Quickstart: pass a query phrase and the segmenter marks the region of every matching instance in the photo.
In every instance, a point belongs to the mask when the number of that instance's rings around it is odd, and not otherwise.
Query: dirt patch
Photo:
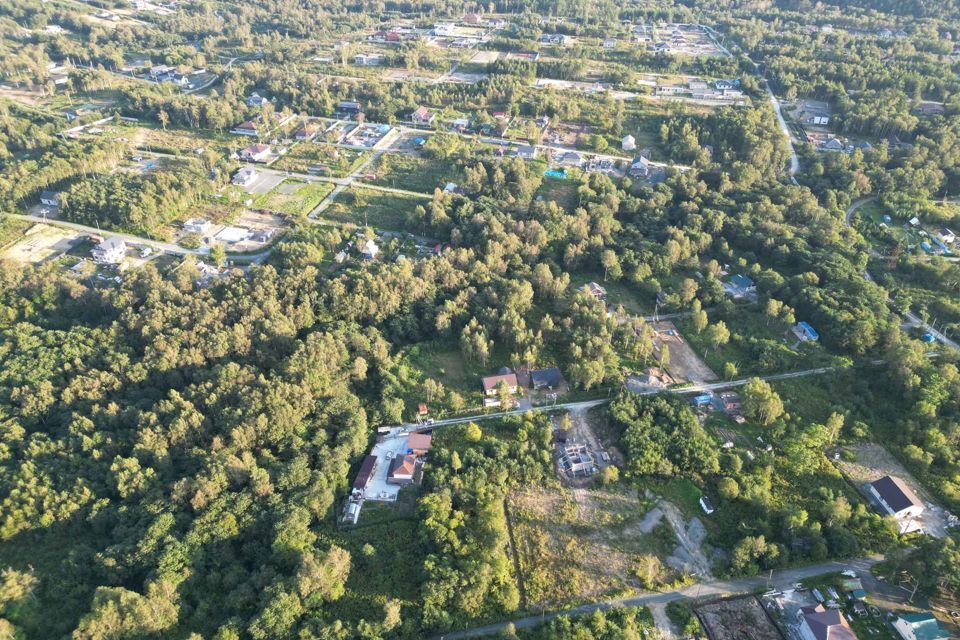
[[[654,355],[659,359],[663,345],[667,345],[669,353],[669,363],[666,368],[672,377],[680,381],[701,382],[710,382],[719,378],[702,359],[697,355],[672,322],[664,321],[652,324],[655,331],[654,342]]]
[[[675,630],[671,621],[666,612],[666,604],[662,603],[647,605],[653,617],[656,628],[661,633],[660,637],[665,640],[669,640],[675,637]]]
[[[947,513],[939,504],[935,503],[933,497],[888,450],[881,445],[872,442],[844,447],[844,450],[853,454],[853,460],[835,460],[835,464],[845,476],[867,496],[869,495],[863,486],[884,476],[889,475],[901,478],[927,506],[920,518],[925,532],[936,537],[946,537]]]
[[[658,504],[676,534],[678,545],[674,551],[667,559],[667,564],[672,568],[685,574],[697,576],[701,580],[712,580],[710,562],[703,550],[703,543],[706,537],[706,531],[702,522],[697,517],[691,518],[689,522],[685,522],[682,513],[674,504],[666,500],[660,500]]]
[[[25,232],[23,237],[4,251],[3,256],[12,260],[23,263],[40,263],[61,256],[82,240],[81,234],[44,224],[36,224]]]
[[[776,626],[772,623],[755,597],[749,596],[710,603],[695,608],[694,610],[708,634],[710,640],[783,640]]]

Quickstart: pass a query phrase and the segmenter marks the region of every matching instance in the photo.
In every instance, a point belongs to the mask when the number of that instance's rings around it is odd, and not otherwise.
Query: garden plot
[[[888,475],[900,478],[911,488],[924,503],[926,507],[920,518],[925,532],[935,537],[946,537],[947,513],[939,504],[935,503],[931,495],[889,451],[881,445],[874,443],[866,443],[844,447],[844,451],[854,454],[852,461],[845,460],[843,455],[835,463],[842,473],[861,491],[866,484]]]

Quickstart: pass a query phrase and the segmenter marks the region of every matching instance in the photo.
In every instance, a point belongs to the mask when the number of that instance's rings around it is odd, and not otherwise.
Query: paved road
[[[935,339],[953,350],[960,351],[960,344],[947,336],[926,322],[912,311],[908,311],[905,315],[907,322],[910,326],[922,326],[925,331],[934,336]],[[844,221],[847,226],[851,226],[851,220],[854,213],[860,208],[870,202],[876,200],[876,196],[871,196],[858,199],[851,204],[846,211]],[[864,278],[869,281],[874,281],[872,275],[866,270],[864,270]],[[872,248],[870,250],[871,255],[876,255]]]
[[[173,243],[163,242],[126,233],[110,231],[57,219],[27,214],[18,214],[10,213],[9,216],[29,222],[41,223],[59,227],[86,234],[105,237],[117,237],[132,245],[146,246],[169,254],[207,256],[210,251],[209,247],[201,247],[197,249],[189,249]],[[229,260],[235,263],[260,263],[270,255],[272,249],[267,249],[256,253],[228,253]]]
[[[43,223],[68,229],[82,233],[107,237],[118,237],[131,244],[148,246],[172,254],[186,255],[190,254],[197,255],[205,255],[209,254],[209,248],[188,249],[175,244],[140,237],[130,234],[102,230],[84,225],[61,220],[26,214],[17,214],[9,213],[11,217],[31,222]]]
[[[529,412],[549,412],[559,410],[579,411],[609,403],[612,398],[597,398],[589,400],[540,406],[529,408],[520,408],[509,411],[436,420],[429,426],[437,427],[502,418],[504,417],[522,415]],[[665,389],[645,389],[634,392],[640,395],[652,395],[664,391],[684,395],[729,389],[746,385],[753,377],[734,380],[693,384],[681,388]],[[758,377],[767,381],[777,381],[827,373],[834,371],[838,368],[834,366],[827,366],[798,371],[768,375]],[[423,426],[418,424],[405,424],[401,428],[417,428]]]
[[[862,579],[870,577],[870,568],[882,560],[882,556],[873,556],[844,562],[836,561],[774,572],[772,579],[762,576],[732,580],[699,583],[681,589],[657,593],[650,592],[629,598],[606,600],[560,611],[531,616],[456,632],[435,636],[435,640],[457,640],[495,635],[502,632],[510,623],[516,628],[531,628],[562,615],[586,615],[598,610],[603,611],[618,607],[660,604],[678,600],[710,599],[734,595],[751,593],[769,586],[776,588],[787,588],[794,583],[816,575],[850,569],[856,572]]]
[[[787,139],[791,155],[789,175],[792,183],[797,184],[795,177],[800,169],[800,165],[799,158],[794,147],[792,134],[783,117],[780,103],[773,92],[767,79],[762,75],[759,65],[751,59],[747,53],[734,44],[735,47],[740,50],[741,54],[752,64],[757,74],[760,78],[769,97],[781,130]],[[706,27],[716,42],[719,36],[714,29]],[[725,46],[717,44],[731,56],[733,55]]]

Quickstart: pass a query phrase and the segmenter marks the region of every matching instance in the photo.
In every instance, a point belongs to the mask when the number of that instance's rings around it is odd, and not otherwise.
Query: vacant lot
[[[342,193],[323,213],[323,217],[340,223],[353,224],[357,226],[372,226],[381,230],[404,231],[415,233],[421,233],[423,229],[410,225],[408,221],[418,205],[429,204],[428,200],[397,194],[371,190],[355,185]]]
[[[307,182],[289,179],[276,186],[272,191],[257,198],[256,205],[260,208],[295,216],[306,215],[316,207],[334,188],[332,184],[324,182]]]
[[[559,178],[545,177],[542,183],[536,194],[537,197],[542,197],[544,200],[556,202],[560,207],[571,213],[579,203],[578,187],[576,183],[563,178]]]
[[[695,611],[711,640],[782,640],[780,633],[768,617],[755,597],[750,596],[715,602],[697,607]]]
[[[454,162],[447,162],[399,154],[384,153],[368,170],[376,176],[375,184],[389,187],[430,194],[437,188],[441,188],[448,182],[460,183],[462,179],[460,170]]]
[[[652,325],[657,332],[654,341],[658,356],[663,345],[667,345],[669,353],[669,363],[666,368],[674,378],[685,381],[696,382],[706,382],[716,380],[717,376],[710,368],[697,354],[672,322],[664,321]]]
[[[272,166],[274,169],[336,177],[344,177],[354,170],[368,155],[362,152],[338,148],[331,145],[313,142],[302,142],[295,145]]]
[[[36,224],[25,232],[23,237],[5,250],[2,255],[5,258],[24,263],[39,263],[59,256],[69,251],[81,239],[78,233],[43,224]]]
[[[511,496],[510,501],[516,543],[528,601],[531,606],[562,604],[582,598],[616,593],[641,586],[636,574],[640,565],[652,556],[655,567],[650,573],[658,585],[677,579],[664,562],[676,545],[674,532],[663,518],[662,512],[632,489],[618,490],[582,489],[568,490],[556,488],[524,491]]]

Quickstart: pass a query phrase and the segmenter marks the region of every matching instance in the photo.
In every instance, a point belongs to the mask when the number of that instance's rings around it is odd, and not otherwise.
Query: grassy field
[[[560,207],[569,212],[573,211],[579,203],[579,197],[577,191],[577,186],[575,182],[566,179],[558,178],[544,177],[543,181],[540,187],[536,192],[535,197],[541,197],[547,201],[555,201]]]
[[[110,125],[119,134],[129,138],[135,148],[176,155],[193,154],[195,150],[200,148],[209,149],[225,155],[230,153],[233,149],[240,147],[245,138],[203,129],[182,129],[169,127],[165,130],[158,124],[147,122]]]
[[[707,313],[711,324],[723,320],[730,332],[730,341],[716,349],[707,339],[707,331],[697,335],[689,316],[673,320],[695,352],[702,357],[715,372],[722,375],[725,362],[735,363],[741,376],[793,370],[827,365],[833,362],[832,356],[817,343],[800,343],[787,323],[768,317],[763,310],[756,306],[734,306],[728,312],[721,308]]]
[[[665,521],[651,528],[644,524],[644,517],[653,504],[639,497],[634,489],[587,489],[537,488],[515,493],[510,499],[516,543],[530,608],[557,606],[606,595],[627,593],[640,586],[634,572],[640,557],[649,554],[664,560],[677,544],[673,532]],[[663,569],[660,583],[666,583],[676,578],[669,569]]]
[[[325,170],[318,173],[335,177],[343,177],[348,175],[362,163],[368,154],[351,150],[341,149],[328,145],[311,142],[302,142],[293,146],[289,151],[273,164],[272,169],[291,171],[302,173],[309,173],[311,168],[324,166]]]
[[[384,186],[430,194],[437,188],[441,188],[448,182],[462,183],[462,172],[456,163],[396,154],[383,154],[370,168],[371,173],[376,174],[377,178],[373,183]]]
[[[30,227],[32,223],[27,222],[17,219],[5,216],[0,216],[0,249],[19,239],[26,230]]]
[[[419,233],[423,229],[411,227],[408,219],[418,205],[428,204],[427,200],[405,195],[376,191],[356,185],[346,190],[323,212],[322,217],[338,223],[351,224],[358,226],[370,225],[379,229]]]
[[[296,216],[305,215],[312,211],[335,187],[329,183],[306,182],[293,179],[287,179],[268,193],[257,197],[255,203],[256,207],[263,208]]]

